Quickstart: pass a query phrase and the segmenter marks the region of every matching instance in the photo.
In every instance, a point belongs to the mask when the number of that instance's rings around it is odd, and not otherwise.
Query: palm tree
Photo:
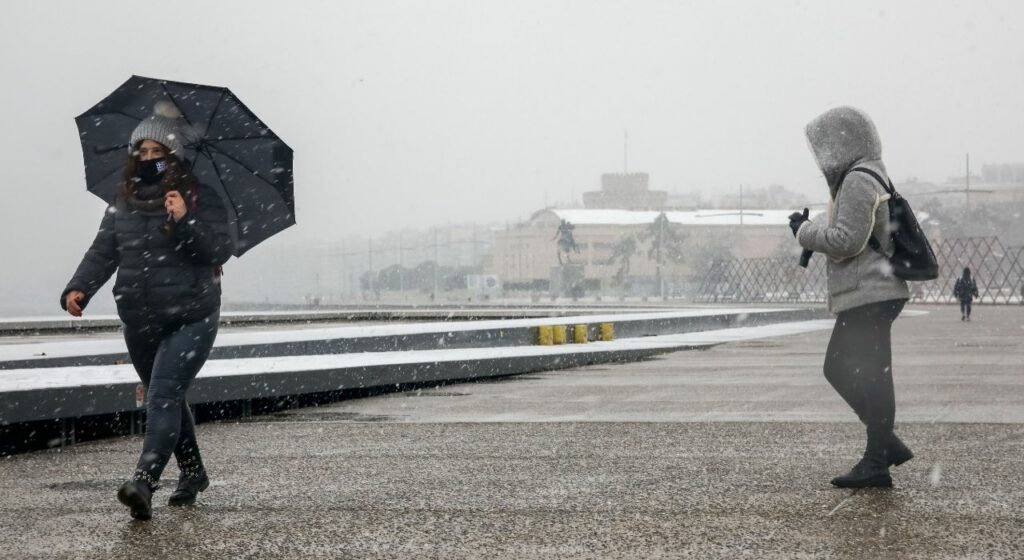
[[[631,259],[637,252],[638,245],[636,236],[631,235],[626,235],[618,240],[612,247],[612,254],[606,264],[613,264],[618,263],[619,266],[613,278],[614,284],[622,288],[624,296],[625,289],[628,287],[628,280],[630,269]]]
[[[641,241],[650,241],[647,256],[649,260],[654,260],[656,267],[656,278],[661,298],[666,299],[666,291],[663,270],[663,266],[670,263],[675,264],[684,262],[685,258],[683,247],[687,236],[672,224],[665,213],[661,212],[650,225],[640,232],[639,237]]]
[[[575,241],[573,231],[576,227],[569,222],[563,219],[560,223],[555,237],[557,249],[557,255],[560,266],[562,263],[562,253],[565,253],[567,263],[571,264],[571,256],[572,252],[580,253],[579,248]]]

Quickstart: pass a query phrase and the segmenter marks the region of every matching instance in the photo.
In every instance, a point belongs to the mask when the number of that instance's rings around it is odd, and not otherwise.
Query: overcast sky
[[[802,136],[803,125],[819,112],[841,103],[861,107],[874,117],[883,139],[885,159],[893,177],[940,181],[962,172],[965,151],[976,165],[1024,160],[1024,23],[1020,2],[807,2],[555,1],[370,2],[186,1],[155,3],[82,1],[5,2],[0,19],[0,145],[6,198],[0,288],[7,296],[44,285],[57,296],[95,232],[104,205],[86,190],[74,119],[133,74],[229,87],[294,149],[298,225],[269,243],[331,238],[355,233],[465,221],[514,221],[543,206],[598,187],[600,173],[623,169],[623,130],[630,131],[629,169],[650,172],[652,189],[717,191],[778,183],[823,199],[825,188]]]

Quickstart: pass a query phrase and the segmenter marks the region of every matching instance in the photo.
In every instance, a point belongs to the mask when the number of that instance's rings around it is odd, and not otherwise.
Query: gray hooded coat
[[[797,234],[798,243],[804,248],[826,255],[829,311],[837,313],[859,306],[889,300],[910,298],[906,281],[894,276],[887,257],[894,252],[889,230],[888,193],[869,174],[849,171],[856,167],[870,168],[884,178],[889,177],[881,160],[881,144],[875,127],[867,115],[851,107],[839,107],[830,110],[811,121],[806,128],[806,135],[817,162],[827,181],[830,191],[830,204],[827,223],[804,222]],[[884,255],[868,246],[872,233],[879,242]]]

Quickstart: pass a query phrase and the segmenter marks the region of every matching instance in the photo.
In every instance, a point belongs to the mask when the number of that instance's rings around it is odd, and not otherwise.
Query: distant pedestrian
[[[825,112],[806,126],[806,135],[819,167],[824,174],[830,191],[830,204],[826,223],[816,223],[808,219],[807,210],[790,215],[790,227],[804,249],[824,254],[827,258],[828,306],[838,317],[828,345],[824,366],[824,376],[854,411],[866,427],[867,444],[862,459],[846,474],[833,478],[831,484],[840,487],[887,487],[893,485],[888,467],[902,464],[914,456],[894,433],[895,404],[891,352],[891,327],[909,297],[907,282],[893,275],[888,257],[894,251],[889,226],[888,193],[865,169],[886,178],[887,173],[881,158],[881,144],[874,126],[867,114],[851,107],[840,107]],[[872,236],[877,242],[878,250],[868,247]]]
[[[227,229],[227,213],[216,193],[189,174],[184,159],[179,115],[168,101],[153,116],[142,120],[131,135],[119,193],[105,212],[98,233],[60,298],[60,303],[72,316],[80,316],[89,301],[116,270],[117,276],[113,290],[126,344],[134,367],[147,391],[147,426],[141,454],[132,477],[119,488],[117,497],[137,520],[151,518],[151,499],[165,467],[173,453],[181,472],[177,487],[170,497],[169,506],[191,505],[209,483],[196,438],[193,418],[186,400],[186,391],[208,357],[217,334],[221,300],[219,268],[232,254],[233,244]]]
[[[961,317],[961,321],[971,321],[971,316],[973,298],[979,297],[977,286],[975,281],[972,277],[970,268],[965,267],[961,277],[956,280],[953,293],[960,303]]]

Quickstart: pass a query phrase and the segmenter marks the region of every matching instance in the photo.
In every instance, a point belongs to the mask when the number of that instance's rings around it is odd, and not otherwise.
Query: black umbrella
[[[181,111],[186,164],[198,180],[216,190],[227,208],[236,257],[241,255],[259,243],[295,223],[291,149],[226,88],[133,76],[95,106],[76,118],[83,151],[88,190],[108,202],[112,202],[118,190],[128,152],[130,135],[140,121],[152,115],[157,102],[170,101]]]

